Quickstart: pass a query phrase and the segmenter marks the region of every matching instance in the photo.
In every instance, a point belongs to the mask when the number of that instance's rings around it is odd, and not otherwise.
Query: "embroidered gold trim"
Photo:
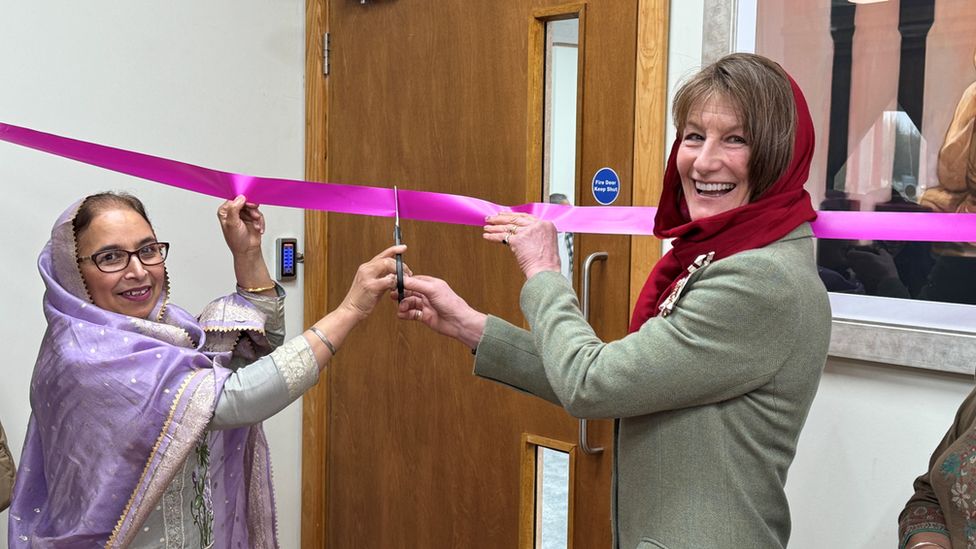
[[[273,547],[273,541],[274,533],[267,532],[265,526],[265,517],[254,517],[255,520],[251,521],[255,536],[255,541],[260,548]],[[269,495],[265,491],[264,481],[255,482],[252,480],[249,492],[250,498],[250,508],[255,510],[264,508],[261,504],[265,499],[270,499]],[[265,451],[255,452],[252,468],[252,479],[261,479],[270,478],[270,474],[267,470],[268,465]]]
[[[171,291],[170,279],[167,270],[164,263],[164,300],[159,313],[157,316],[157,322],[162,322],[166,312],[168,306],[170,301]]]
[[[265,335],[265,330],[262,328],[247,328],[245,329],[229,327],[214,327],[203,329],[207,333],[235,332],[255,332],[260,334]]]
[[[161,322],[157,322],[134,317],[129,318],[138,333],[175,346],[193,349],[194,345],[192,338],[186,330],[178,326]]]
[[[81,259],[77,257],[78,253],[77,236],[74,229],[74,221],[81,208],[85,201],[83,200],[78,203],[78,206],[66,222],[66,224],[71,225],[72,245],[72,254],[76,259],[76,265],[82,288],[84,288],[85,294],[88,302],[94,304],[94,302],[88,289],[81,271]],[[54,260],[52,256],[52,265]]]
[[[300,336],[290,340],[275,350],[270,355],[285,381],[290,399],[295,399],[315,384],[318,380],[319,370],[307,341]]]
[[[112,534],[109,538],[106,544],[106,549],[112,547],[121,529],[123,523],[133,503],[140,486],[148,473],[149,466],[155,456],[175,413],[178,401],[196,372],[191,372],[184,380],[174,396],[167,419],[164,423],[162,430],[152,450],[141,475],[123,511],[122,515],[118,520]]]
[[[273,484],[273,473],[270,461],[270,454],[266,438],[260,428],[257,427],[251,431],[249,445],[252,449],[253,457],[250,480],[246,488],[249,505],[246,519],[249,532],[253,533],[250,539],[253,547],[259,549],[273,549],[277,547],[278,529],[277,514],[274,509]],[[263,515],[258,515],[257,511],[264,509],[263,501],[268,501],[271,505],[271,516]],[[267,479],[268,483],[263,482]]]
[[[183,394],[193,378],[198,375],[207,375],[213,372],[205,369],[192,372],[185,378],[173,399],[168,416],[148,458],[140,478],[135,487],[106,545],[106,549],[113,547],[122,533],[124,524],[127,519],[140,488],[144,483],[149,472],[150,465],[157,454],[160,446],[173,420],[177,406]],[[205,378],[200,385],[206,383]],[[122,540],[127,544],[127,540]]]
[[[164,531],[166,541],[165,545],[166,549],[180,549],[186,546],[185,539],[186,535],[183,527],[184,518],[183,511],[183,492],[186,481],[189,460],[185,460],[179,473],[170,484],[163,498],[164,502],[162,507]]]
[[[240,331],[214,331],[212,332],[207,332],[207,337],[205,343],[204,350],[210,352],[233,352],[242,336]]]
[[[204,327],[204,331],[208,333],[227,332],[241,332],[250,331],[265,335],[266,315],[248,306],[230,303],[225,298],[209,303],[199,315],[198,320]],[[240,326],[208,326],[212,322],[237,322],[243,324]]]

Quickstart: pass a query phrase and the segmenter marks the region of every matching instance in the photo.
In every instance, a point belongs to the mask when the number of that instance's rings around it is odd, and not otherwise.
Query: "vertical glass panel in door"
[[[536,533],[534,546],[538,549],[566,549],[568,545],[569,503],[569,453],[538,446],[536,452]]]
[[[546,25],[545,80],[545,103],[543,123],[544,147],[542,193],[548,202],[574,206],[576,199],[578,130],[577,117],[578,108],[579,42],[579,19],[568,19],[548,21]],[[572,282],[574,259],[574,234],[565,232],[558,235],[558,242],[563,274]]]

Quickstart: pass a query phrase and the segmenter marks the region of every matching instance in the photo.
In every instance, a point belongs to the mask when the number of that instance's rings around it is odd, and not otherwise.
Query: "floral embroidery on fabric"
[[[971,494],[967,493],[968,485],[957,481],[953,487],[952,486],[951,492],[953,496],[953,502],[958,507],[962,509],[968,510],[970,507]]]
[[[966,437],[964,446],[957,452],[950,453],[944,458],[939,470],[945,480],[950,483],[950,492],[952,505],[958,510],[958,514],[964,521],[964,531],[968,548],[976,549],[976,438],[971,434]]]
[[[195,448],[196,465],[191,476],[194,490],[194,498],[191,504],[191,513],[194,523],[199,530],[201,546],[205,548],[214,546],[213,525],[214,515],[211,489],[208,472],[210,460],[209,459],[210,454],[208,442],[204,439]]]

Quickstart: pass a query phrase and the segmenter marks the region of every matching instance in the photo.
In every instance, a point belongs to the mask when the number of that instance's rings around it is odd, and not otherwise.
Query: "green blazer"
[[[816,270],[811,228],[805,223],[777,242],[711,263],[692,274],[671,315],[651,318],[639,331],[607,344],[599,339],[581,315],[573,289],[560,273],[542,272],[526,282],[521,293],[521,306],[531,332],[490,316],[477,350],[474,373],[541,397],[582,418],[618,418],[615,433],[613,510],[614,547],[630,549],[785,548],[790,534],[790,517],[784,486],[801,429],[815,395],[828,350],[831,316],[827,294]]]

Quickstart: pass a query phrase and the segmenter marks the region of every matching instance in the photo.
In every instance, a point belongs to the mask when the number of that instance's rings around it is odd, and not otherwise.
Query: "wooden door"
[[[631,204],[635,143],[635,92],[638,34],[638,0],[592,0],[572,4],[543,0],[470,0],[447,2],[423,0],[309,1],[309,49],[322,49],[318,31],[330,32],[330,76],[318,80],[318,67],[309,63],[309,150],[308,177],[350,184],[387,186],[474,196],[504,205],[543,201],[540,157],[542,132],[540,32],[545,20],[573,14],[581,19],[580,44],[581,60],[577,204],[595,205],[588,186],[594,172],[611,165],[624,180],[617,205]],[[319,386],[304,398],[303,547],[355,548],[426,547],[502,548],[531,545],[533,490],[523,479],[527,443],[548,441],[573,455],[571,547],[608,547],[610,542],[610,475],[612,464],[612,422],[590,422],[589,445],[607,448],[603,453],[588,456],[578,451],[578,422],[556,406],[473,376],[471,351],[416,324],[396,320],[393,303],[385,303],[349,337]],[[482,241],[480,228],[403,221],[403,238],[410,248],[405,259],[414,271],[444,278],[475,308],[521,324],[518,297],[523,279],[508,249]],[[358,265],[392,242],[392,220],[311,212],[307,218],[306,318],[311,320],[339,304]],[[610,259],[593,270],[592,324],[606,341],[624,336],[630,307],[630,237],[577,235],[574,273],[588,253],[607,250]]]

